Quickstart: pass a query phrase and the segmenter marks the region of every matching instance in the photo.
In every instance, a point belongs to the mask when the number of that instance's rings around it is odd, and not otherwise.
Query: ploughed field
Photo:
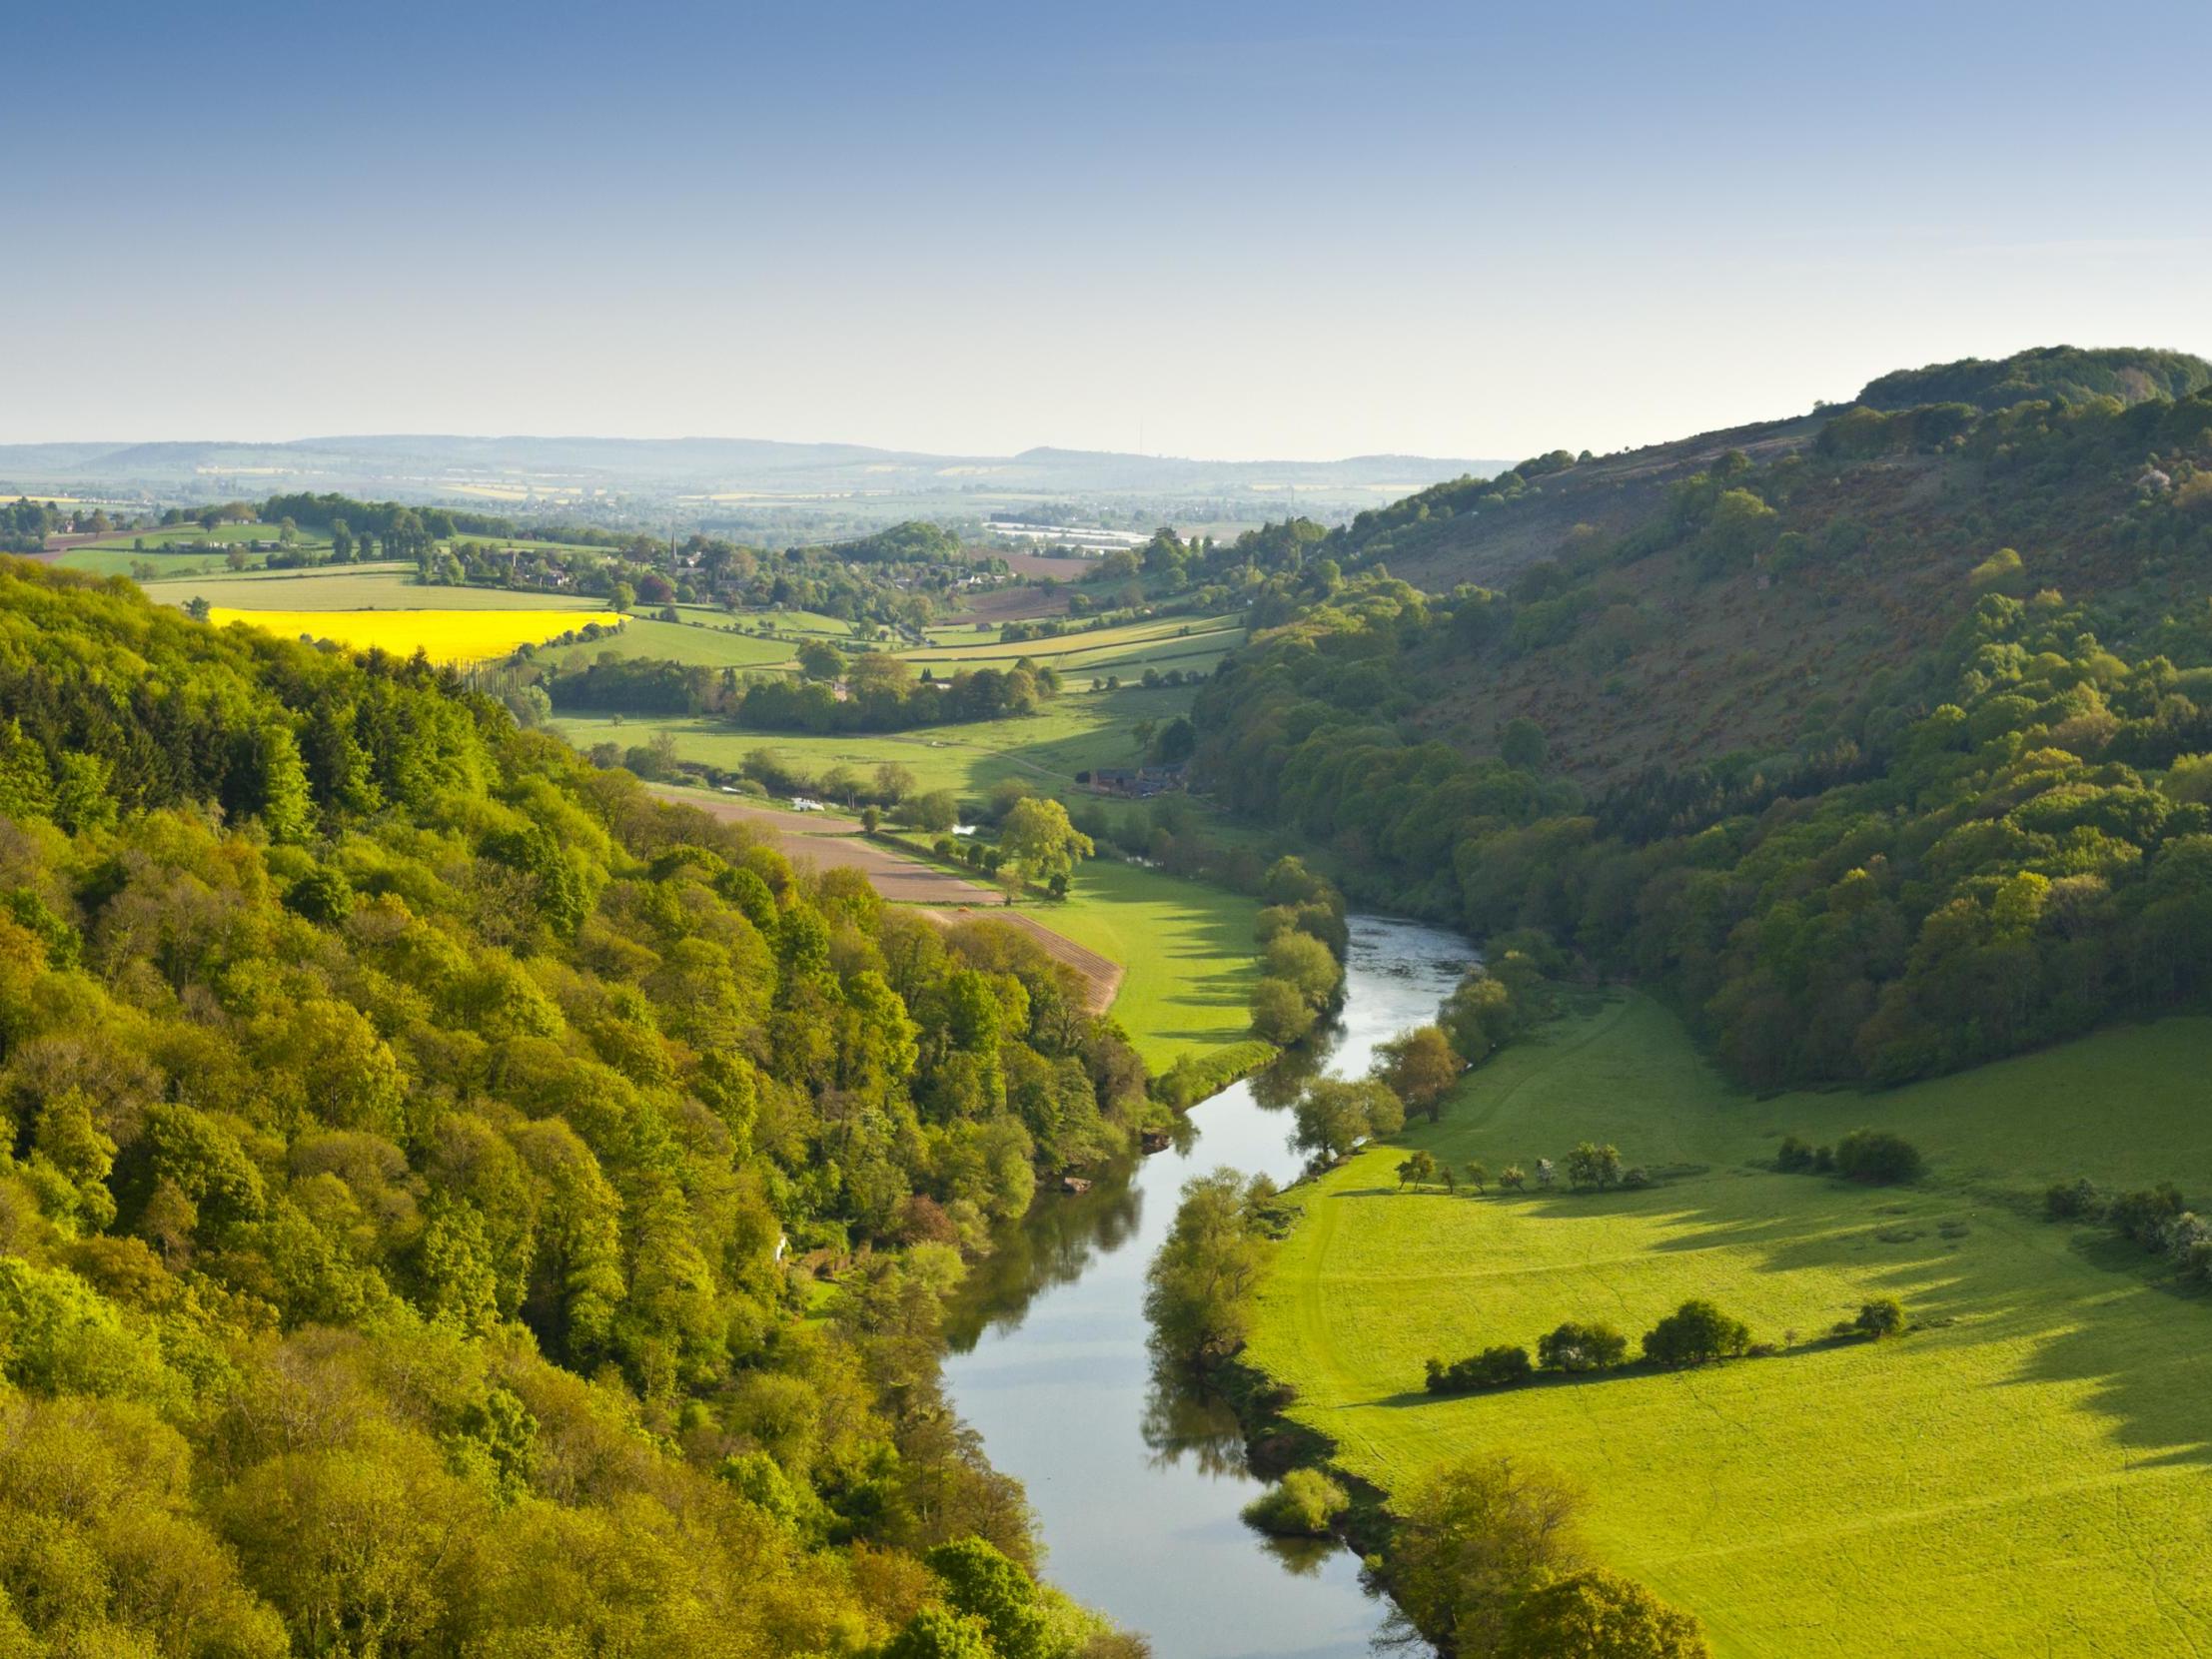
[[[1556,1160],[1579,1140],[1611,1141],[1658,1180],[1646,1191],[1473,1196],[1397,1191],[1400,1144],[1373,1149],[1301,1189],[1303,1214],[1266,1286],[1249,1357],[1298,1390],[1291,1414],[1334,1438],[1342,1466],[1390,1491],[1459,1454],[1506,1449],[1548,1461],[1586,1486],[1595,1553],[1704,1619],[1719,1655],[2128,1655],[2196,1652],[2212,1641],[2212,1299],[2180,1288],[2159,1259],[2095,1227],[2044,1221],[2040,1193],[2052,1182],[2086,1175],[2110,1191],[2172,1181],[2199,1203],[2212,1191],[2212,1019],[2172,1019],[1880,1095],[1836,1093],[1756,1100],[1727,1088],[1659,1005],[1632,995],[1559,1023],[1464,1079],[1439,1125],[1411,1125],[1403,1141],[1463,1167]],[[1635,1338],[1689,1296],[1709,1296],[1782,1352],[1671,1374],[1640,1370],[1441,1399],[1423,1392],[1424,1360],[1535,1339],[1564,1320],[1605,1320]],[[1772,1169],[1782,1135],[1828,1144],[1859,1126],[1902,1133],[1926,1155],[1929,1173],[1912,1187],[1872,1189]],[[1900,1297],[1916,1329],[1881,1343],[1829,1340],[1827,1328],[1876,1294]]]

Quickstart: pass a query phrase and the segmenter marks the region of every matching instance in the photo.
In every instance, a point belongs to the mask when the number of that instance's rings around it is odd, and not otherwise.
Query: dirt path
[[[884,899],[927,906],[920,913],[945,928],[974,918],[1003,921],[1032,937],[1050,956],[1074,969],[1087,985],[1086,1008],[1095,1015],[1110,1008],[1124,975],[1123,966],[1062,936],[1023,912],[1005,907],[996,890],[944,869],[897,853],[863,837],[850,820],[759,805],[744,799],[654,787],[651,792],[670,802],[698,807],[713,816],[765,833],[792,862],[857,869]]]

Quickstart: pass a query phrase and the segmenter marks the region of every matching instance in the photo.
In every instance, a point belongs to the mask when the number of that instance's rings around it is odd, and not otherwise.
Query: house
[[[1096,769],[1085,775],[1079,774],[1078,780],[1096,792],[1136,799],[1147,799],[1163,793],[1185,789],[1187,781],[1187,763],[1180,762],[1171,765]]]

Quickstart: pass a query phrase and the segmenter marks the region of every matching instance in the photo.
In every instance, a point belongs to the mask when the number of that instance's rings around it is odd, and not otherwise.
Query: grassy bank
[[[1391,1490],[1444,1458],[1482,1449],[1518,1449],[1559,1465],[1590,1487],[1593,1536],[1606,1561],[1701,1615],[1722,1655],[2073,1654],[2188,1651],[2211,1635],[2212,1305],[2171,1289],[2149,1258],[2096,1233],[2042,1222],[2034,1197],[2049,1181],[2084,1173],[2112,1187],[2170,1179],[2197,1196],[2212,1189],[2212,1123],[2202,1108],[2212,1020],[2172,1020],[1887,1094],[1747,1098],[1723,1086],[1657,1005],[1632,997],[1557,1025],[1468,1078],[1441,1123],[1405,1138],[1454,1163],[1531,1164],[1587,1136],[1661,1175],[1647,1192],[1473,1198],[1396,1192],[1397,1146],[1369,1152],[1303,1190],[1303,1215],[1266,1291],[1250,1357],[1299,1391],[1291,1416],[1335,1440],[1345,1469]],[[1565,1318],[1603,1318],[1635,1336],[1690,1295],[1710,1296],[1786,1352],[1681,1374],[1637,1373],[1443,1400],[1421,1392],[1423,1359],[1534,1339]],[[1824,1142],[1861,1125],[1903,1132],[1927,1154],[1931,1174],[1915,1188],[1872,1191],[1769,1168],[1782,1134]],[[1921,1329],[1878,1346],[1810,1340],[1873,1294],[1898,1295]]]

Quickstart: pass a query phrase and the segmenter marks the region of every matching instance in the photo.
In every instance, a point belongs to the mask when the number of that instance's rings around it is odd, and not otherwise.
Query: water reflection
[[[998,1466],[1024,1480],[1049,1551],[1047,1573],[1071,1593],[1151,1636],[1161,1659],[1347,1659],[1366,1654],[1387,1612],[1362,1585],[1359,1561],[1325,1540],[1267,1540],[1241,1523],[1238,1512],[1259,1488],[1228,1402],[1154,1370],[1142,1311],[1143,1273],[1168,1229],[1182,1182],[1222,1165],[1288,1183],[1301,1167],[1285,1109],[1316,1074],[1361,1075],[1379,1043],[1430,1019],[1471,956],[1464,941],[1439,929],[1354,917],[1344,1013],[1319,1050],[1301,1053],[1197,1106],[1170,1148],[1125,1168],[1100,1172],[1089,1193],[1046,1196],[972,1275],[948,1318],[947,1390]]]

